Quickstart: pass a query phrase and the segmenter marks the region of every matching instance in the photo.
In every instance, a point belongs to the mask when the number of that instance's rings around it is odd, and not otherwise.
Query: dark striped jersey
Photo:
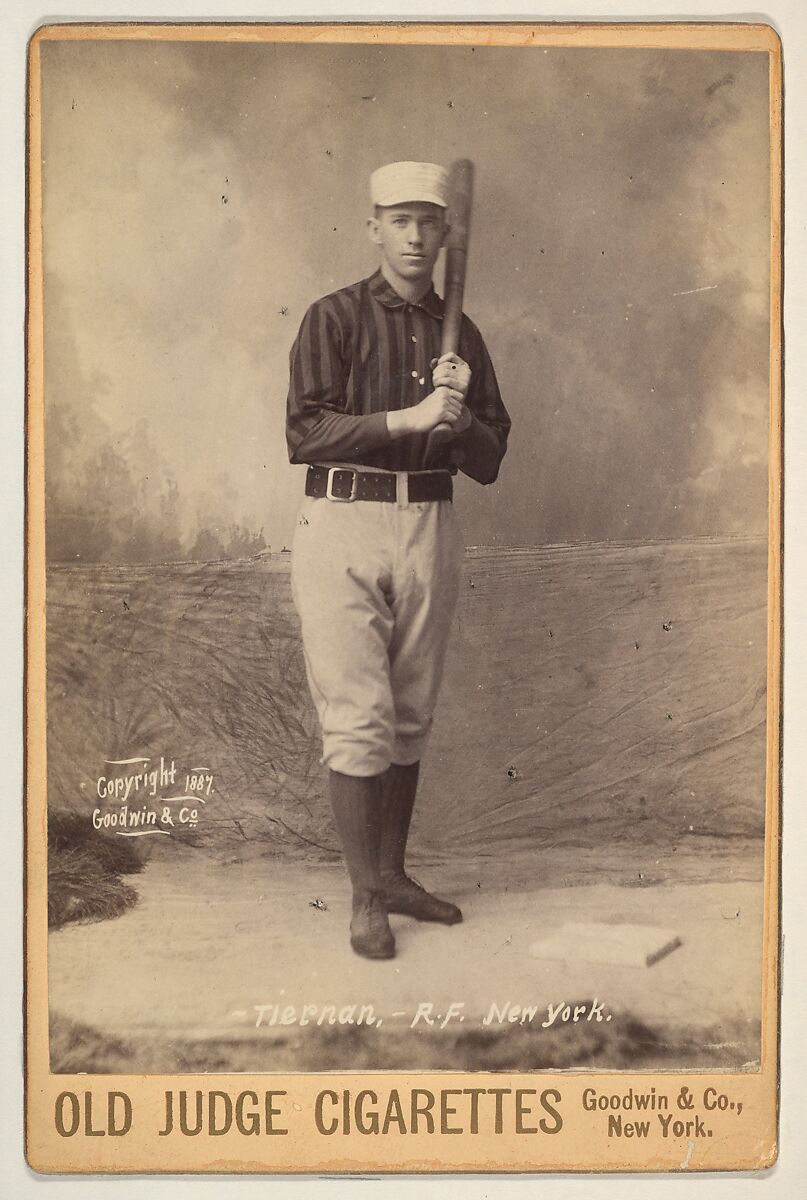
[[[428,434],[413,434],[392,440],[387,429],[386,412],[414,406],[432,392],[432,360],[439,358],[443,302],[432,287],[416,304],[402,299],[379,270],[369,278],[345,287],[315,302],[306,313],[290,354],[290,384],[287,406],[287,444],[292,463],[347,462],[395,471],[423,469]],[[494,481],[505,450],[511,422],[502,401],[492,363],[477,327],[463,314],[458,355],[472,368],[466,403],[472,415],[471,426],[440,447],[429,461],[430,468],[455,465],[482,484]]]

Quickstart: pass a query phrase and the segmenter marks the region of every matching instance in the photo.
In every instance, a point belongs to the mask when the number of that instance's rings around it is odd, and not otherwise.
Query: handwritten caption
[[[484,1012],[474,1014],[469,1012],[465,1001],[451,1001],[445,1004],[437,1004],[431,1001],[421,1001],[411,1010],[398,1010],[388,1014],[387,1020],[407,1024],[410,1028],[423,1027],[442,1029],[451,1024],[463,1023],[469,1018],[485,1027],[537,1025],[545,1029],[558,1025],[610,1022],[612,1015],[601,1001],[596,998],[575,1005],[564,1000],[547,1004],[517,1004],[510,1000],[492,1002]],[[298,1025],[357,1025],[379,1028],[385,1019],[372,1004],[347,1003],[342,1005],[330,1004],[272,1002],[252,1006],[255,1028]],[[248,1009],[239,1009],[230,1014],[235,1018],[251,1016]]]
[[[92,825],[98,831],[113,831],[120,836],[139,837],[155,834],[170,836],[177,831],[197,829],[201,812],[214,793],[214,774],[209,767],[197,765],[181,770],[175,759],[161,756],[157,765],[156,760],[145,757],[104,760],[105,771],[95,779],[95,794],[100,803],[92,810]]]

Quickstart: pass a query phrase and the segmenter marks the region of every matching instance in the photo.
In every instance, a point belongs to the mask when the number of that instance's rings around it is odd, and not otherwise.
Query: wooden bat
[[[470,159],[459,159],[452,163],[449,173],[447,218],[450,228],[446,244],[444,294],[444,312],[441,336],[441,354],[458,353],[468,252],[474,176],[474,166]],[[428,439],[424,459],[427,465],[435,448],[452,436],[452,426],[442,422],[432,430]]]

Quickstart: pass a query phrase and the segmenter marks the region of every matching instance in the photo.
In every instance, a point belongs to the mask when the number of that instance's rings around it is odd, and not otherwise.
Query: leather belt
[[[315,498],[324,498],[337,502],[368,501],[397,502],[397,475],[391,472],[363,471],[357,468],[315,466],[308,467],[306,480],[305,495]],[[407,472],[408,496],[409,502],[421,502],[443,500],[451,500],[453,495],[453,481],[449,471]]]

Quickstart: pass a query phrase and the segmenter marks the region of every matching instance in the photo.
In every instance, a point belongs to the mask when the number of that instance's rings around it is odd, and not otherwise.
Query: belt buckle
[[[358,472],[353,468],[330,467],[328,470],[328,475],[325,495],[327,499],[333,502],[348,503],[355,500],[358,492]],[[334,477],[336,473],[351,474],[352,478],[351,490],[349,496],[339,496],[334,494],[333,489]]]

